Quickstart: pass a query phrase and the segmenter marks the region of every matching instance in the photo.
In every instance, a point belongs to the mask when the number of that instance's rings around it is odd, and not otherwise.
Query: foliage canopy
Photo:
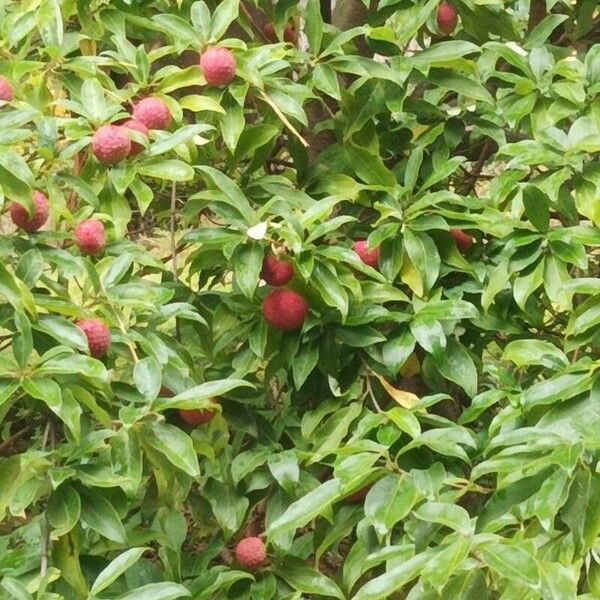
[[[147,0],[0,0],[0,72],[14,88],[15,98],[0,105],[0,187],[5,208],[14,200],[31,210],[34,189],[50,199],[50,221],[37,233],[16,232],[5,211],[0,242],[0,491],[2,596],[19,600],[99,599],[292,600],[326,597],[353,600],[591,599],[600,596],[600,480],[599,281],[600,213],[600,37],[597,1],[452,0],[460,21],[452,35],[442,36],[436,21],[437,0],[338,0],[331,25],[322,18],[323,2]],[[109,168],[97,162],[90,148],[95,129],[128,119],[133,103],[150,94],[166,103],[173,119],[168,129],[132,134],[144,151]],[[263,259],[274,252],[294,265],[290,288],[305,298],[311,309],[302,329],[283,333],[267,325],[260,309],[269,287],[259,283]],[[237,65],[234,81],[223,87],[206,86],[197,53],[216,44],[232,51]],[[269,567],[251,574],[237,565],[232,550],[241,536],[265,534]],[[83,255],[73,242],[73,229],[88,217],[104,222],[109,242],[101,254]],[[113,341],[106,356],[92,357],[78,320],[96,318],[109,325]],[[192,428],[177,409],[216,410],[211,422]],[[379,250],[378,264],[369,267],[351,248],[358,239]],[[283,35],[288,22],[301,33],[298,45],[265,39]]]

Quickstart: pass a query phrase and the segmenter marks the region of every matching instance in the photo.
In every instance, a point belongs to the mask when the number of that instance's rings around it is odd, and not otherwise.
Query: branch
[[[284,114],[279,108],[268,96],[264,91],[260,90],[260,96],[273,110],[279,118],[295,137],[301,142],[303,146],[307,148],[310,146],[309,144],[291,123]]]
[[[176,231],[177,219],[176,205],[177,199],[176,182],[172,181],[171,194],[170,219],[171,256],[172,270],[174,281],[177,281],[177,248],[175,236]]]

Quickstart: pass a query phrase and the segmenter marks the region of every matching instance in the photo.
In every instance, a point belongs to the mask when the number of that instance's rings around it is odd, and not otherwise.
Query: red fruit
[[[464,253],[470,249],[474,242],[474,238],[466,233],[459,229],[451,229],[450,232],[451,236],[453,237],[460,252]]]
[[[10,82],[4,77],[0,76],[0,101],[11,102],[14,97],[14,91],[12,86]]]
[[[12,202],[10,206],[10,213],[12,221],[15,225],[28,232],[35,232],[47,221],[49,214],[49,204],[47,198],[40,191],[33,191],[33,209],[30,216],[24,206],[17,202]]]
[[[172,397],[175,395],[174,394],[170,389],[165,386],[161,386],[159,393],[159,397]]]
[[[114,125],[106,125],[99,128],[95,133],[92,140],[92,151],[99,162],[108,165],[116,164],[124,159],[129,155],[131,148],[131,141],[129,136],[123,127]]]
[[[289,262],[280,260],[271,255],[266,255],[263,260],[260,276],[268,285],[275,286],[282,286],[288,283],[293,277],[293,267]]]
[[[135,119],[131,119],[123,123],[123,127],[137,132],[143,134],[147,138],[149,134],[149,129],[140,121]],[[131,141],[131,148],[128,156],[131,157],[137,156],[146,148],[141,144],[132,140]]]
[[[149,129],[167,129],[171,121],[171,114],[169,109],[163,101],[155,97],[147,97],[135,104],[133,108],[133,117],[145,125]]]
[[[263,30],[264,35],[268,41],[272,42],[276,42],[277,41],[277,37],[274,26],[273,22],[269,22],[264,25]]]
[[[83,254],[93,255],[98,253],[105,249],[106,239],[105,229],[103,223],[94,219],[87,219],[78,225],[75,229],[75,242]]]
[[[200,66],[208,85],[215,86],[221,86],[229,84],[235,76],[236,70],[236,62],[234,56],[228,49],[220,47],[211,47],[204,52],[200,58]]]
[[[284,29],[283,37],[284,41],[292,44],[296,46],[298,39],[298,35],[294,28],[292,24],[288,23]],[[263,28],[263,32],[266,38],[271,42],[277,42],[278,40],[273,23],[269,21]]]
[[[179,413],[182,419],[188,424],[192,426],[196,426],[208,423],[213,419],[217,411],[209,409],[180,409]],[[219,401],[215,398],[211,399],[214,404]]]
[[[360,258],[362,262],[374,268],[378,268],[379,252],[379,245],[372,249],[368,249],[366,240],[360,240],[354,242],[353,249]]]
[[[364,501],[368,493],[371,488],[371,485],[367,485],[347,497],[348,502],[358,503]]]
[[[437,24],[440,32],[446,35],[450,34],[455,28],[458,22],[458,16],[453,6],[445,0],[443,0],[439,5],[437,11]]]
[[[300,295],[293,290],[279,289],[271,291],[264,299],[262,306],[262,313],[267,322],[274,327],[286,331],[291,331],[299,328],[303,325],[309,310],[309,306],[306,300]]]
[[[294,45],[296,45],[298,41],[298,34],[294,28],[292,24],[286,24],[284,31],[284,41]]]
[[[105,355],[111,344],[111,335],[110,330],[104,322],[96,319],[85,319],[78,322],[77,325],[84,333],[87,339],[90,353],[94,358],[99,358]]]
[[[251,570],[257,570],[264,566],[267,559],[266,548],[263,541],[258,537],[246,537],[239,542],[235,549],[235,556],[241,566]]]

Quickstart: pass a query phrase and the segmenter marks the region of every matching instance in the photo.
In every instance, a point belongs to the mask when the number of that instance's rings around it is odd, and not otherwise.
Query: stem
[[[33,429],[33,425],[28,425],[11,436],[11,437],[0,444],[0,455],[2,455],[6,449],[7,449],[18,439]]]
[[[250,23],[252,27],[263,40],[270,43],[270,41],[265,34],[262,27],[258,24],[248,8],[243,1],[239,3],[242,11]]]
[[[47,509],[42,517],[41,530],[41,547],[40,570],[40,577],[43,578],[47,572],[49,559],[50,539],[50,529],[47,516]],[[50,438],[51,450],[54,450],[54,430],[52,418],[48,418],[44,432],[42,442],[42,450],[45,451]]]
[[[277,106],[268,96],[265,92],[261,90],[260,92],[260,96],[273,110],[279,118],[294,136],[301,142],[304,147],[309,147],[310,145],[302,136],[298,131],[287,118],[281,110]]]
[[[173,180],[171,190],[170,222],[171,253],[172,272],[174,280],[177,280],[177,247],[175,238],[177,221],[176,202],[177,200],[176,183]]]

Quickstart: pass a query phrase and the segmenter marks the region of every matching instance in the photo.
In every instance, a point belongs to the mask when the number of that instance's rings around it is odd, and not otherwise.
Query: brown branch
[[[530,0],[530,9],[527,28],[527,32],[530,33],[534,27],[542,21],[546,15],[546,4],[545,0]]]
[[[264,32],[262,27],[258,24],[256,20],[244,2],[240,2],[240,7],[242,11],[250,23],[252,27],[256,32],[265,42],[270,43],[270,41]]]
[[[33,425],[28,425],[22,429],[18,431],[9,438],[0,444],[0,455],[4,455],[4,452],[17,440],[32,430]]]

